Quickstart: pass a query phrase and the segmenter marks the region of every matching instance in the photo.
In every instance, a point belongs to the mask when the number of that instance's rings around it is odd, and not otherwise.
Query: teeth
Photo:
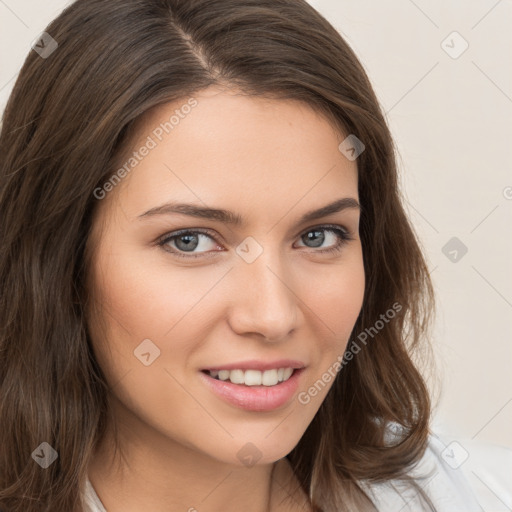
[[[293,369],[291,368],[285,368],[284,371],[283,377],[283,381],[285,381],[289,379],[293,372]]]
[[[262,372],[257,370],[246,370],[244,376],[244,384],[251,386],[261,385],[262,381]],[[235,372],[231,372],[232,375]]]
[[[222,370],[218,371],[214,370],[208,372],[210,376],[218,379],[224,381],[228,380],[235,384],[244,384],[248,386],[257,386],[261,385],[268,386],[274,386],[281,382],[288,380],[293,373],[293,368],[280,368],[263,371],[255,370],[245,370],[237,369],[229,371],[230,370]]]
[[[218,378],[223,381],[228,380],[230,376],[230,371],[226,370],[222,370],[218,372]]]
[[[243,384],[244,382],[244,372],[241,370],[234,370],[230,372],[229,373],[229,379],[232,383],[239,384]]]
[[[278,370],[274,369],[272,370],[268,370],[263,372],[262,375],[262,384],[266,386],[271,386],[275,385],[279,382],[278,377]]]

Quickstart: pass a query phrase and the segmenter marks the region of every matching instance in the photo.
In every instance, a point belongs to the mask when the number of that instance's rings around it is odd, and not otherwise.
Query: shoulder
[[[512,486],[510,478],[512,471],[512,449],[505,447],[468,439],[450,439],[435,433],[430,433],[427,450],[417,465],[408,473],[425,492],[434,505],[437,512],[503,512],[512,510]],[[364,487],[377,506],[379,512],[409,512],[429,509],[420,499],[417,491],[409,484],[399,481],[392,481],[384,484],[365,485]]]

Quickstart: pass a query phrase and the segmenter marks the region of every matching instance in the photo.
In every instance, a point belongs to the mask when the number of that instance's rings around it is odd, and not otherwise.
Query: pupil
[[[190,249],[192,250],[196,248],[198,243],[198,237],[197,235],[189,234],[185,234],[187,235],[182,235],[177,239],[176,244],[180,249],[186,249],[184,250]],[[188,240],[183,243],[186,244],[182,247],[180,247],[180,242],[183,242],[184,238]],[[194,244],[195,241],[195,246]]]
[[[324,240],[325,236],[324,236],[322,231],[318,230],[314,230],[316,231],[310,231],[307,235],[308,240],[311,241],[315,242],[315,238],[319,235],[320,235],[318,242],[313,246],[316,247],[321,246]]]

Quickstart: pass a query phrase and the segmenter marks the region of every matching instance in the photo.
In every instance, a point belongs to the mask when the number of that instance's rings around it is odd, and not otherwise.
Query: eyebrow
[[[243,218],[238,214],[224,209],[206,207],[185,203],[172,202],[150,209],[137,218],[142,219],[159,215],[180,214],[206,219],[219,221],[228,224],[236,226],[241,226],[244,222]],[[346,197],[337,200],[320,208],[305,213],[299,220],[299,224],[305,223],[331,214],[340,212],[347,209],[357,209],[361,210],[361,206],[357,200],[351,197]]]

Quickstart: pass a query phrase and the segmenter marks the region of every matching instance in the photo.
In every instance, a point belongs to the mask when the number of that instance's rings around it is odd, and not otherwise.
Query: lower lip
[[[286,381],[279,383],[274,386],[249,386],[238,384],[234,384],[229,381],[223,381],[213,378],[204,372],[200,372],[201,377],[207,386],[218,396],[232,405],[250,411],[256,411],[261,412],[274,410],[290,402],[298,388],[299,383],[299,379],[303,369],[296,369],[290,378]]]

